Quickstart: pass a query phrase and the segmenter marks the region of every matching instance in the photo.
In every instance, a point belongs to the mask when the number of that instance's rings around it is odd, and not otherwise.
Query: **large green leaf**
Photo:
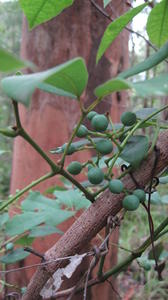
[[[26,67],[28,63],[25,62],[19,59],[10,53],[5,50],[1,48],[0,49],[0,72],[10,72],[19,70]]]
[[[99,86],[94,90],[94,94],[98,97],[103,97],[108,95],[114,92],[123,90],[130,89],[131,87],[131,86],[128,82],[121,79],[112,79],[108,81]]]
[[[168,39],[168,0],[163,0],[155,6],[150,13],[147,23],[147,31],[150,39],[152,43],[153,43],[159,47],[163,45]]]
[[[0,262],[7,264],[15,263],[16,262],[24,259],[31,254],[25,251],[24,250],[23,248],[19,248],[17,249],[12,251],[3,256],[0,257]]]
[[[6,234],[11,236],[23,233],[28,230],[30,230],[36,226],[42,224],[42,223],[46,223],[47,225],[56,226],[74,215],[74,212],[65,210],[50,208],[51,209],[46,209],[46,211],[40,212],[28,212],[18,215],[14,216],[12,219],[7,222],[6,227]]]
[[[152,55],[150,56],[145,60],[136,65],[129,69],[124,71],[118,75],[118,78],[125,79],[132,76],[140,73],[150,69],[153,67],[157,65],[163,61],[168,57],[168,41],[165,45]]]
[[[16,244],[23,246],[31,246],[34,240],[34,238],[33,237],[29,237],[27,233],[26,235],[22,236],[18,239],[15,241],[15,245]]]
[[[91,204],[89,200],[88,200],[77,190],[70,190],[66,191],[55,191],[54,194],[57,197],[60,202],[60,204],[64,205],[70,208],[75,208],[75,210],[79,210],[83,208],[88,208],[90,205]]]
[[[29,235],[29,237],[38,237],[45,236],[56,233],[61,234],[63,234],[63,232],[56,228],[57,227],[46,225],[42,225],[44,226],[39,226],[32,229]]]
[[[37,210],[39,211],[43,211],[51,209],[55,209],[59,208],[59,204],[53,199],[48,198],[44,196],[39,192],[30,192],[28,196],[21,204],[22,210],[27,211],[33,211]]]
[[[67,220],[69,218],[73,216],[74,216],[75,212],[71,211],[58,209],[56,210],[52,209],[54,210],[50,210],[46,212],[46,216],[45,223],[48,225],[52,226],[56,226]]]
[[[16,76],[11,76],[3,79],[1,85],[2,83],[2,88],[5,93],[11,98],[28,106],[30,101],[31,96],[35,89],[40,87],[43,82],[53,87],[58,89],[58,95],[66,96],[65,94],[70,97],[73,95],[74,98],[79,97],[82,93],[86,86],[88,78],[88,74],[83,58],[78,57],[58,66],[48,70],[41,72],[28,75]],[[54,89],[55,94],[57,89]]]
[[[140,135],[136,135],[131,137],[130,137],[123,151],[121,152],[120,157],[126,161],[127,162],[136,167],[142,161],[146,155],[148,151],[149,145],[148,137]]]
[[[167,74],[162,74],[158,76],[148,80],[142,81],[136,83],[132,83],[132,88],[135,89],[137,95],[141,96],[142,97],[157,96],[163,96],[168,94],[168,74],[166,73]]]
[[[28,230],[29,230],[35,226],[45,222],[46,218],[46,213],[42,212],[42,213],[31,212],[28,212],[18,215],[15,216],[7,222],[6,227],[6,234],[10,236],[11,236],[23,233]]]
[[[118,35],[130,21],[148,5],[149,4],[143,4],[130,10],[123,15],[116,19],[116,20],[109,24],[105,31],[100,44],[99,47],[96,58],[96,63],[98,63],[98,62],[104,53]]]
[[[70,6],[75,1],[73,0],[53,0],[55,1],[49,0],[19,0],[21,6],[28,20],[29,26],[30,30],[31,29],[42,23],[47,21],[51,19],[59,14],[66,8]]]

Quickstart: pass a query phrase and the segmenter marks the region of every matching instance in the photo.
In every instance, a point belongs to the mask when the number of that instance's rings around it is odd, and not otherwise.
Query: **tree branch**
[[[98,197],[98,198],[76,221],[56,244],[50,249],[45,253],[45,259],[48,260],[54,259],[65,256],[73,255],[77,253],[81,252],[82,248],[103,228],[106,224],[108,216],[112,215],[114,216],[121,210],[122,206],[122,201],[124,194],[115,195],[107,190]],[[50,265],[39,267],[32,278],[28,286],[27,291],[24,295],[22,299],[25,300],[36,300],[40,299],[39,295],[42,289],[46,282],[57,269],[65,265],[65,263],[60,262],[56,262]],[[152,153],[133,174],[140,186],[144,186],[150,181],[152,174],[153,167],[155,159],[155,155],[156,154]],[[160,150],[160,155],[155,171],[155,175],[159,173],[164,170],[168,163],[168,130],[160,134],[158,139],[157,146]],[[132,180],[129,174],[124,177],[123,181],[125,188],[132,190],[136,188],[135,184]]]

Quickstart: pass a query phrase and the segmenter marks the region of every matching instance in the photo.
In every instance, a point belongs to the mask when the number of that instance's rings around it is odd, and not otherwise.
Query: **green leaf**
[[[150,41],[159,47],[161,46],[167,41],[168,37],[168,0],[162,0],[160,3],[156,4],[154,8],[152,9],[148,18],[147,25],[147,30],[149,37]]]
[[[75,99],[80,96],[84,90],[86,86],[88,78],[88,73],[85,64],[84,60],[82,58],[78,57],[58,66],[48,70],[41,72],[28,75],[15,76],[11,76],[3,79],[1,83],[3,91],[11,98],[17,101],[22,103],[26,106],[29,106],[30,100],[32,94],[36,88],[40,88],[41,83],[43,82],[49,85],[59,89],[58,95],[61,95],[62,90],[62,96],[65,96],[65,92],[70,97],[74,96]],[[53,90],[56,91],[56,89]]]
[[[32,229],[33,227],[42,223],[45,222],[46,218],[46,213],[42,212],[42,213],[31,212],[28,212],[18,215],[15,216],[7,222],[6,227],[6,234],[10,236],[17,235],[23,233],[28,230]]]
[[[11,252],[10,252],[7,254],[1,257],[0,258],[0,262],[7,264],[15,263],[16,262],[24,259],[30,255],[31,254],[25,251],[23,250],[25,249],[20,248],[15,250],[14,250]]]
[[[21,207],[23,211],[33,211],[37,210],[39,211],[43,211],[51,209],[56,209],[60,206],[59,205],[54,199],[51,199],[42,195],[41,193],[37,191],[38,192],[30,192],[27,198],[21,203]]]
[[[90,206],[91,202],[84,197],[78,190],[69,190],[67,191],[55,191],[54,194],[60,202],[61,205],[64,205],[68,207],[69,208],[75,208],[75,210],[79,210],[83,208],[88,208]]]
[[[106,8],[106,6],[113,0],[103,0],[104,8]]]
[[[118,75],[118,78],[125,79],[132,76],[140,73],[150,69],[155,66],[162,62],[163,61],[168,57],[168,41],[165,45],[152,55],[150,56],[145,60],[129,69],[124,71]]]
[[[4,214],[0,214],[0,227],[1,227],[8,221],[9,217],[8,213],[2,213]]]
[[[70,6],[71,6],[74,1],[75,0],[56,0],[52,1],[44,0],[19,0],[21,6],[28,20],[29,26],[30,30],[31,29],[42,23],[47,21],[51,19],[59,14],[66,8]]]
[[[43,226],[39,226],[32,229],[29,235],[29,237],[36,237],[45,236],[56,233],[61,234],[63,234],[63,232],[53,226],[45,225]]]
[[[135,90],[137,95],[138,95],[145,98],[151,96],[164,96],[168,94],[168,74],[163,74],[148,80],[142,81],[136,83],[132,83],[132,86]]]
[[[144,158],[148,151],[149,145],[148,137],[140,135],[136,135],[129,138],[125,147],[119,156],[127,162],[136,167]]]
[[[72,98],[76,98],[77,97],[73,94],[66,92],[51,85],[44,83],[40,83],[38,87],[41,90],[45,91],[45,92],[54,94],[66,97]]]
[[[105,31],[100,44],[99,47],[96,58],[96,63],[98,63],[98,62],[104,53],[118,35],[130,21],[148,5],[149,4],[143,4],[141,5],[136,7],[131,10],[130,10],[123,15],[116,19],[116,20],[109,24]]]
[[[67,220],[69,218],[73,216],[74,216],[75,212],[71,211],[58,209],[56,210],[52,209],[54,210],[50,210],[46,212],[46,216],[45,221],[46,224],[52,226],[56,226]]]
[[[10,72],[19,70],[26,67],[28,63],[25,62],[17,58],[13,55],[5,50],[1,48],[0,49],[0,71],[3,72]]]
[[[15,241],[15,245],[16,244],[24,246],[31,246],[34,240],[34,238],[27,236],[29,235],[24,235],[26,236],[23,236]]]
[[[112,79],[104,83],[99,86],[94,90],[94,94],[98,97],[103,97],[109,95],[114,92],[123,90],[130,89],[131,87],[131,85],[126,81],[119,79]]]

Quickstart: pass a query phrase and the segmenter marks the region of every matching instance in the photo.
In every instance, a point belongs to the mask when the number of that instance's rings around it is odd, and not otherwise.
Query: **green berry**
[[[11,241],[10,243],[7,243],[6,246],[6,250],[8,251],[12,251],[14,247],[14,245]]]
[[[138,197],[140,202],[143,203],[144,203],[146,199],[146,195],[144,191],[145,190],[140,189],[136,189],[133,193],[133,195],[134,195]]]
[[[67,154],[68,155],[70,155],[76,151],[76,149],[74,145],[72,143],[69,147]],[[67,145],[67,143],[62,146],[62,149],[64,152]]]
[[[121,193],[123,190],[124,186],[121,180],[117,179],[113,179],[115,180],[110,180],[109,184],[109,188],[112,193],[117,194]]]
[[[81,172],[82,168],[82,167],[81,163],[77,161],[74,161],[72,162],[68,165],[67,170],[70,174],[77,175]]]
[[[106,130],[108,126],[108,120],[106,116],[102,114],[98,114],[94,116],[91,121],[92,126],[96,131],[100,131],[101,132]]]
[[[22,295],[26,293],[27,289],[26,287],[22,287],[21,289],[21,293]]]
[[[81,125],[78,130],[76,134],[76,136],[80,138],[85,137],[88,133],[88,129],[85,127],[87,126]]]
[[[140,202],[138,197],[134,195],[127,195],[129,196],[125,196],[122,202],[123,208],[124,208],[129,211],[133,211],[137,209],[139,206]]]
[[[87,118],[91,121],[92,118],[96,115],[97,115],[97,112],[93,111],[91,111],[87,114]]]
[[[136,114],[131,112],[124,112],[121,116],[121,122],[126,126],[131,126],[135,124],[136,122]]]
[[[111,153],[113,149],[113,145],[111,141],[112,140],[104,140],[106,139],[102,140],[96,143],[96,150],[99,152],[104,155]]]
[[[104,174],[102,170],[100,168],[96,167],[92,167],[88,172],[88,180],[93,184],[97,184],[101,183],[104,179]]]

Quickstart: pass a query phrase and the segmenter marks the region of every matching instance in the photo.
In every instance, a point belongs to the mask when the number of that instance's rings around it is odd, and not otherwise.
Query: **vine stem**
[[[89,192],[75,179],[67,172],[63,169],[61,165],[55,164],[56,163],[52,160],[50,158],[42,149],[28,134],[24,129],[22,126],[19,114],[18,105],[17,101],[12,100],[13,104],[16,122],[16,132],[18,132],[18,135],[25,139],[41,156],[48,164],[51,168],[51,172],[41,177],[35,181],[34,181],[27,186],[23,189],[21,195],[25,192],[34,186],[40,182],[45,180],[50,177],[52,177],[58,174],[59,174],[65,177],[84,193],[87,199],[88,199],[92,202],[94,202],[94,196]],[[87,112],[83,113],[78,124],[78,125],[73,133],[67,146],[67,151],[68,149],[68,145],[70,145],[84,117]],[[0,207],[0,211],[16,200],[20,195],[18,192],[14,197],[5,202],[5,204]],[[47,176],[47,178],[44,177]]]
[[[44,181],[47,179],[48,179],[55,175],[53,172],[49,172],[51,173],[48,173],[34,181],[31,182],[31,183],[21,190],[8,200],[3,202],[6,202],[0,206],[0,211],[1,211],[12,203],[16,200],[26,192],[31,189],[31,188]]]

